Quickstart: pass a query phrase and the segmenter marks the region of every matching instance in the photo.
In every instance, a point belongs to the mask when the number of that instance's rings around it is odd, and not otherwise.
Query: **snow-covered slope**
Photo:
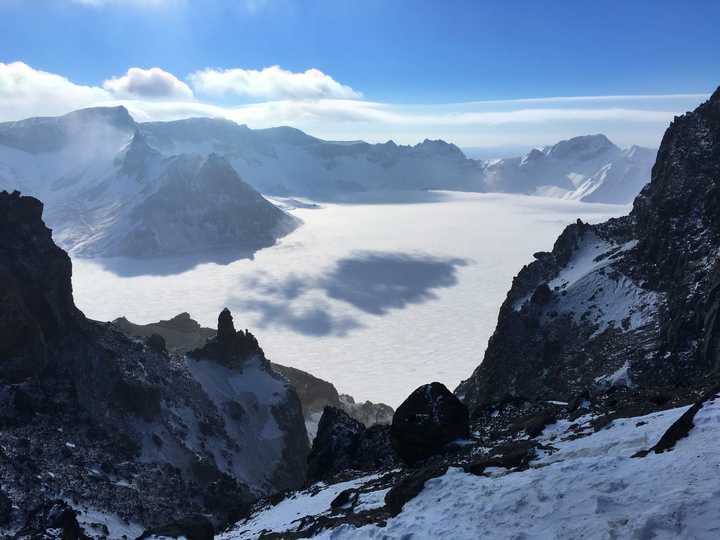
[[[204,119],[190,119],[173,122],[142,124],[142,128],[153,145],[168,152],[219,153],[227,157],[240,174],[261,191],[281,195],[302,195],[314,197],[330,197],[350,191],[426,189],[430,188],[472,191],[490,191],[532,194],[608,203],[628,203],[649,179],[655,151],[635,146],[623,151],[602,135],[577,137],[540,150],[533,150],[525,156],[485,162],[467,159],[457,146],[443,142],[426,140],[414,146],[400,146],[391,141],[381,144],[324,141],[288,127],[254,130],[224,120]]]
[[[653,150],[636,146],[622,150],[601,134],[572,138],[541,149],[534,149],[522,157],[503,159],[488,162],[485,169],[485,184],[488,191],[534,194],[593,202],[616,203],[629,203],[649,180],[655,154]]]
[[[167,153],[206,153],[215,152],[226,157],[241,175],[261,192],[277,195],[299,195],[322,198],[333,197],[349,192],[372,190],[413,190],[429,188],[482,191],[482,164],[466,158],[456,146],[442,141],[425,141],[413,146],[400,146],[391,141],[383,144],[369,144],[361,141],[347,142],[324,141],[310,136],[297,129],[286,127],[253,130],[226,120],[196,118],[171,122],[141,124],[141,128],[152,145]]]
[[[471,474],[458,467],[452,467],[443,475],[428,480],[420,493],[404,505],[401,512],[381,523],[354,527],[352,517],[344,517],[345,523],[320,529],[304,537],[341,540],[374,538],[387,540],[412,538],[497,539],[542,539],[573,540],[579,538],[708,539],[720,536],[719,484],[720,454],[714,449],[720,434],[720,398],[706,403],[696,415],[688,437],[678,441],[673,450],[640,458],[633,455],[654,445],[668,428],[686,411],[687,407],[666,410],[639,417],[618,419],[595,433],[590,415],[571,420],[562,420],[548,427],[537,440],[543,448],[526,470],[488,469],[481,475]],[[258,539],[262,533],[306,530],[306,524],[349,514],[360,524],[367,512],[384,507],[387,488],[378,483],[378,474],[329,485],[320,483],[273,506],[265,507],[220,537],[225,540]],[[355,490],[360,494],[356,503],[332,508],[330,504],[343,490]]]

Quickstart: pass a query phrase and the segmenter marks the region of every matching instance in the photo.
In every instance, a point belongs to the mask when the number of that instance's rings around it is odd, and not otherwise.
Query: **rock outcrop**
[[[399,456],[406,462],[411,464],[425,459],[440,451],[445,445],[459,438],[467,438],[469,434],[468,409],[445,386],[437,381],[417,388],[396,410],[390,430],[392,444]]]
[[[68,256],[54,244],[41,218],[43,205],[36,199],[0,191],[0,395],[0,483],[3,487],[0,509],[8,531],[60,528],[73,532],[75,517],[84,522],[96,515],[109,515],[131,527],[160,526],[197,514],[207,514],[216,525],[239,517],[254,499],[303,484],[308,446],[299,399],[286,381],[271,370],[256,341],[244,332],[230,333],[229,314],[223,314],[223,336],[207,343],[193,358],[166,352],[160,336],[145,343],[133,341],[108,324],[90,321],[74,306],[70,279],[71,265]],[[108,537],[121,536],[110,530]]]
[[[308,480],[311,482],[330,479],[342,473],[346,474],[350,471],[371,471],[391,467],[397,463],[397,457],[390,443],[390,426],[378,425],[367,428],[360,422],[351,417],[344,410],[329,406],[324,409],[308,460]]]
[[[544,400],[572,401],[574,397],[614,388],[633,388],[646,395],[667,393],[673,395],[695,386],[718,367],[720,335],[718,289],[720,276],[720,90],[694,111],[676,118],[665,133],[652,174],[652,179],[635,200],[630,215],[593,226],[579,222],[568,227],[557,240],[551,253],[536,253],[536,260],[520,270],[501,308],[497,326],[480,367],[455,391],[471,409],[486,408],[501,403]]]
[[[36,199],[21,196],[17,191],[10,194],[3,192],[0,196],[0,376],[4,381],[19,382],[28,377],[40,374],[46,367],[50,351],[65,339],[66,334],[76,332],[79,328],[83,318],[73,303],[72,290],[70,286],[71,264],[69,256],[51,242],[51,232],[41,220],[43,205]]]
[[[218,331],[214,329],[202,327],[198,322],[192,319],[189,313],[183,312],[170,319],[144,325],[133,323],[123,316],[112,321],[113,325],[130,337],[143,339],[155,334],[162,336],[169,350],[178,353],[186,353],[204,346],[208,339],[213,338]]]
[[[314,439],[324,408],[329,406],[341,409],[367,427],[378,424],[387,426],[391,423],[394,410],[386,404],[367,401],[356,403],[352,396],[345,394],[339,394],[333,384],[299,369],[271,362],[272,369],[286,378],[295,389],[302,404],[307,429],[310,440]],[[182,313],[170,319],[144,325],[135,324],[122,317],[111,322],[129,337],[147,339],[156,334],[164,338],[169,351],[180,353],[187,353],[205,346],[207,341],[215,336],[217,331],[211,328],[203,327],[187,313]],[[239,338],[248,341],[248,346],[253,347],[251,337]]]

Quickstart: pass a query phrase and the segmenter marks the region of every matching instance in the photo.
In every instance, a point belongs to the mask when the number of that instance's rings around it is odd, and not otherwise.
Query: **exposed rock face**
[[[340,409],[327,406],[323,413],[308,461],[308,478],[311,482],[331,477],[341,471],[349,468],[357,448],[360,436],[365,429],[363,425],[350,417]]]
[[[295,389],[302,404],[308,434],[311,441],[315,437],[320,419],[326,406],[339,408],[368,427],[378,424],[387,425],[391,423],[394,410],[388,405],[367,401],[357,404],[351,395],[340,394],[332,384],[297,368],[282,365],[272,362],[271,366],[273,370],[286,378]],[[216,334],[216,330],[203,327],[190,317],[189,313],[182,313],[169,320],[143,325],[134,324],[123,317],[114,320],[113,324],[129,336],[137,338],[148,338],[154,334],[164,337],[168,349],[173,352],[183,353],[204,347],[208,339],[213,338]],[[229,324],[224,315],[224,325]]]
[[[326,480],[351,470],[368,471],[390,467],[398,462],[390,443],[388,426],[376,425],[366,429],[364,425],[340,409],[328,406],[324,410],[308,461],[308,481]]]
[[[469,437],[468,410],[442,383],[434,382],[418,388],[399,406],[394,415],[390,433],[393,446],[401,458],[408,463],[413,463],[427,458],[440,450],[448,443],[459,438]]]
[[[497,328],[489,343],[484,360],[469,379],[455,391],[472,408],[518,400],[569,399],[584,392],[613,387],[630,387],[639,389],[691,387],[718,366],[720,335],[718,323],[720,268],[717,257],[720,252],[720,90],[696,110],[675,119],[665,133],[650,182],[636,199],[630,215],[594,226],[579,222],[568,227],[556,241],[552,252],[535,254],[536,260],[521,270],[500,310]]]
[[[71,266],[69,256],[51,242],[51,232],[41,220],[43,206],[41,202],[31,197],[22,197],[17,191],[11,194],[0,192],[0,359],[0,377],[6,381],[17,382],[27,377],[39,374],[46,366],[49,348],[58,345],[67,333],[76,331],[83,316],[74,306],[70,284]]]
[[[308,444],[299,399],[286,381],[272,371],[253,337],[241,331],[210,342],[193,358],[168,353],[157,338],[144,343],[132,341],[109,325],[88,320],[73,305],[68,256],[54,245],[41,219],[42,205],[32,198],[1,192],[0,197],[0,329],[3,362],[0,383],[0,482],[3,488],[0,509],[6,508],[5,499],[11,501],[10,512],[2,511],[9,530],[53,528],[58,515],[64,529],[73,528],[71,513],[94,511],[113,514],[137,526],[155,526],[176,521],[191,514],[207,513],[216,524],[238,517],[254,499],[303,484]],[[73,508],[54,510],[52,499],[62,499]]]

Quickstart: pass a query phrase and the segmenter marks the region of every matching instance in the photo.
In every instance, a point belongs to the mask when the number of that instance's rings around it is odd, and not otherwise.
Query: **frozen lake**
[[[437,379],[452,389],[479,364],[496,323],[497,313],[514,276],[536,251],[549,250],[563,227],[579,218],[593,223],[627,213],[628,206],[600,205],[534,197],[490,194],[420,193],[408,200],[406,195],[396,197],[396,202],[377,204],[370,199],[292,210],[305,224],[274,247],[255,252],[254,257],[236,260],[237,255],[140,261],[121,259],[73,259],[73,283],[76,303],[91,319],[110,320],[122,315],[134,322],[143,323],[166,319],[186,310],[203,325],[215,327],[219,311],[226,306],[232,310],[237,328],[248,328],[257,336],[269,359],[306,370],[335,384],[340,392],[396,406],[417,386]]]

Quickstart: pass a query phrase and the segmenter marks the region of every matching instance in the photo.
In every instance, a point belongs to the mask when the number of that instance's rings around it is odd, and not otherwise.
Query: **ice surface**
[[[599,205],[515,195],[419,192],[396,195],[388,204],[322,204],[320,208],[298,208],[293,211],[305,224],[274,247],[258,251],[252,259],[238,259],[233,253],[213,259],[173,258],[140,262],[125,259],[73,260],[73,284],[76,303],[89,317],[108,321],[122,315],[137,323],[154,322],[187,311],[204,325],[215,327],[219,311],[226,306],[232,308],[237,328],[251,328],[271,360],[303,369],[332,382],[341,391],[363,401],[367,399],[396,406],[413,390],[428,381],[439,380],[451,388],[469,375],[481,360],[512,278],[537,250],[548,250],[564,227],[578,218],[595,223],[627,212],[627,206]]]

